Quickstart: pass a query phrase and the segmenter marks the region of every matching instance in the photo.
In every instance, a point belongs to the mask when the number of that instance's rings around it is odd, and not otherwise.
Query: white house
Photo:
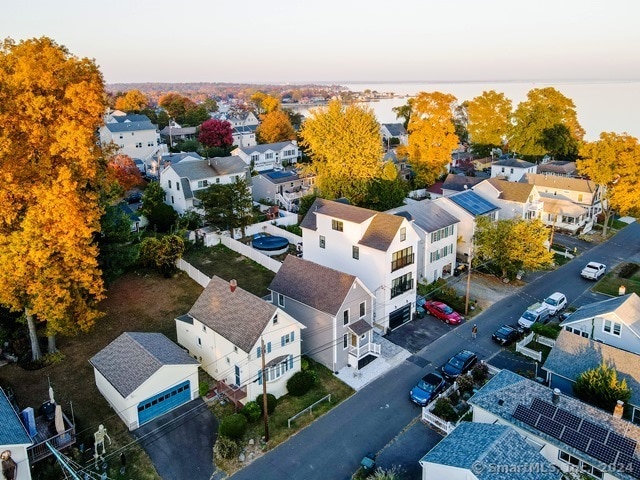
[[[32,441],[15,409],[7,397],[4,391],[0,388],[0,424],[3,426],[0,429],[0,452],[9,451],[10,457],[17,466],[17,474],[15,480],[31,480],[31,468],[27,448],[32,445]]]
[[[511,426],[530,445],[549,462],[558,467],[563,472],[571,471],[586,474],[587,478],[631,480],[640,478],[640,460],[637,445],[640,440],[640,427],[621,418],[622,408],[607,412],[599,409],[506,370],[502,370],[484,385],[469,401],[473,408],[473,422]]]
[[[408,134],[402,123],[382,123],[380,129],[381,135],[387,148],[391,148],[392,146],[390,143],[393,138],[397,139],[399,145],[408,145]]]
[[[229,282],[214,276],[188,313],[176,319],[177,341],[195,358],[199,361],[202,368],[218,382],[217,389],[238,405],[254,400],[263,392],[263,381],[267,381],[267,392],[279,397],[287,393],[286,384],[293,374],[300,371],[301,343],[301,330],[304,326],[283,310]],[[265,365],[263,374],[263,360]]]
[[[294,212],[298,210],[300,199],[306,195],[310,195],[314,193],[315,175],[301,175],[295,170],[271,170],[252,177],[252,197],[254,201],[266,200],[273,203],[286,210]]]
[[[365,366],[380,356],[381,346],[373,341],[373,322],[372,315],[374,295],[357,277],[290,255],[285,260],[269,287],[272,297],[272,303],[291,315],[307,327],[302,332],[302,340],[306,353],[312,358],[335,372],[349,365],[357,370]]]
[[[134,332],[125,332],[118,337],[89,360],[93,368],[97,388],[129,430],[133,430],[146,423],[194,399],[199,396],[198,362],[191,358],[177,345],[160,333]]]
[[[144,115],[134,114],[117,115],[111,114],[106,117],[105,124],[99,128],[99,133],[100,141],[103,146],[112,143],[119,147],[118,153],[125,154],[132,158],[140,158],[149,167],[153,156],[160,150],[164,151],[160,145],[160,136],[156,126],[152,124],[148,117]]]
[[[399,207],[387,212],[404,216],[411,222],[420,238],[417,251],[417,273],[419,282],[431,283],[440,278],[446,278],[452,274],[456,266],[456,244],[458,236],[458,226],[460,222],[455,216],[446,211],[433,201],[424,200],[412,204]]]
[[[580,307],[560,324],[564,329],[590,339],[640,355],[640,297],[634,293],[611,298]]]
[[[249,147],[257,145],[255,132],[260,122],[253,112],[247,111],[233,113],[227,112],[218,112],[211,115],[214,118],[227,121],[230,123],[232,128],[233,144],[239,147]]]
[[[519,159],[513,158],[505,158],[492,163],[491,168],[491,178],[499,177],[503,177],[512,182],[518,182],[527,174],[536,174],[537,170],[537,166],[536,164]]]
[[[476,222],[477,218],[483,216],[489,217],[493,221],[498,220],[499,207],[490,202],[471,190],[467,190],[456,194],[439,198],[434,201],[437,205],[457,218],[460,222],[458,226],[458,237],[459,241],[456,243],[457,257],[467,262],[469,251],[472,246],[472,239],[475,232]]]
[[[285,166],[297,163],[299,152],[296,140],[290,141],[239,147],[230,152],[239,157],[250,167],[258,172],[262,172],[277,169],[281,169]]]
[[[190,209],[198,210],[200,204],[197,198],[198,191],[203,190],[214,184],[229,184],[239,179],[248,179],[248,167],[239,157],[232,156],[228,157],[219,157],[198,161],[182,161],[176,164],[169,164],[161,171],[160,182],[166,194],[165,203],[171,206],[180,214]]]
[[[441,186],[442,192],[442,196],[449,196],[472,189],[476,185],[485,180],[480,177],[474,177],[457,174],[451,174],[450,172],[447,176]]]
[[[417,267],[415,258],[418,248],[419,237],[410,222],[404,217],[370,210],[335,201],[330,201],[318,198],[300,224],[303,234],[303,258],[307,260],[357,276],[376,297],[373,313],[374,325],[385,332],[399,327],[412,319],[412,314],[415,310]]]
[[[515,182],[511,182],[499,177],[495,177],[486,180],[474,186],[473,191],[500,208],[500,219],[533,219],[542,217],[543,208],[543,204],[535,186],[530,184]]]

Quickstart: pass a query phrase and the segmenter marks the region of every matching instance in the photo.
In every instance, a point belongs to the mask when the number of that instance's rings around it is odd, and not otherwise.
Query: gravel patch
[[[472,272],[470,286],[470,300],[477,300],[478,304],[483,310],[489,307],[494,303],[516,292],[522,284],[521,282],[505,283],[495,276]],[[456,277],[449,285],[454,288],[459,295],[465,296],[467,287],[467,275]]]

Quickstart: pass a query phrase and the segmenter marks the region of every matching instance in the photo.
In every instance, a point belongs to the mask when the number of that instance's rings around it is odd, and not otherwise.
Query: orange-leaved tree
[[[24,312],[30,332],[33,359],[37,360],[41,354],[36,334],[35,319],[46,323],[48,334],[69,333],[88,328],[99,315],[95,303],[102,297],[103,285],[95,259],[97,252],[94,239],[99,227],[100,214],[99,191],[105,179],[105,162],[95,141],[95,132],[101,123],[105,108],[104,83],[100,72],[92,60],[73,56],[67,49],[47,37],[17,43],[9,38],[0,45],[0,145],[0,201],[3,206],[0,215],[0,304]],[[50,342],[50,348],[55,349],[55,342]]]
[[[289,140],[293,140],[296,138],[296,134],[291,122],[288,114],[281,110],[276,110],[261,116],[261,122],[256,131],[256,135],[258,143],[265,144],[280,142]]]

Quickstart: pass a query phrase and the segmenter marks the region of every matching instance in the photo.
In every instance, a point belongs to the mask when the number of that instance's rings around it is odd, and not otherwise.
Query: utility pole
[[[469,253],[468,257],[469,263],[468,268],[467,283],[466,287],[465,308],[465,315],[469,314],[468,313],[469,300],[470,292],[470,288],[471,272],[473,252],[473,244],[469,249]]]
[[[269,442],[268,416],[267,385],[266,367],[265,360],[266,354],[264,341],[261,336],[262,365],[263,394],[263,410],[264,424],[265,438],[265,442]]]

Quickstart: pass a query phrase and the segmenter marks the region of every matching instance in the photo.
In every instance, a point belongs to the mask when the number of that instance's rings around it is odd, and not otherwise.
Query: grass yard
[[[640,295],[640,268],[628,278],[624,278],[619,275],[624,267],[631,264],[622,264],[612,271],[608,273],[595,285],[594,290],[598,292],[613,296],[618,296],[620,286],[624,286],[627,294],[634,292],[638,295]]]
[[[280,398],[275,410],[269,417],[269,430],[270,438],[266,445],[262,445],[260,440],[264,435],[264,419],[260,418],[257,422],[249,425],[242,443],[247,449],[251,450],[248,444],[249,439],[254,439],[254,455],[257,456],[275,447],[353,394],[354,390],[335,377],[329,369],[309,359],[309,368],[314,369],[318,374],[318,382],[308,393],[300,397],[288,395]],[[215,404],[211,407],[215,415],[221,420],[226,416],[235,413],[234,408],[230,402],[225,405]],[[217,466],[230,475],[244,466],[235,459],[222,462],[216,462]],[[331,393],[331,402],[324,401],[313,407],[312,413],[305,413],[293,421],[289,430],[287,420],[324,397]]]
[[[48,399],[48,379],[54,389],[56,400],[71,419],[71,403],[75,418],[77,437],[76,447],[83,443],[87,449],[93,446],[93,435],[100,423],[104,425],[112,441],[110,446],[106,441],[107,455],[118,452],[111,461],[108,476],[113,479],[155,480],[159,478],[145,452],[135,444],[124,424],[106,402],[95,386],[93,370],[88,361],[92,356],[125,331],[138,331],[161,332],[175,342],[176,338],[174,318],[187,312],[203,289],[182,272],[167,280],[154,272],[141,271],[126,274],[111,285],[100,307],[105,314],[92,331],[72,338],[59,337],[57,341],[63,360],[38,370],[28,371],[15,364],[9,364],[0,368],[0,385],[12,387],[20,408],[30,406],[37,410],[42,403]],[[57,479],[64,477],[47,459],[38,463],[33,473],[33,479]],[[127,471],[125,476],[119,474],[119,450],[125,448],[127,460]],[[86,460],[75,448],[76,461],[84,465]]]
[[[263,297],[268,294],[268,287],[274,277],[275,273],[231,250],[220,244],[214,247],[207,247],[199,246],[190,248],[184,255],[184,260],[190,263],[209,277],[215,275],[227,281],[236,279],[239,287],[259,297]]]

